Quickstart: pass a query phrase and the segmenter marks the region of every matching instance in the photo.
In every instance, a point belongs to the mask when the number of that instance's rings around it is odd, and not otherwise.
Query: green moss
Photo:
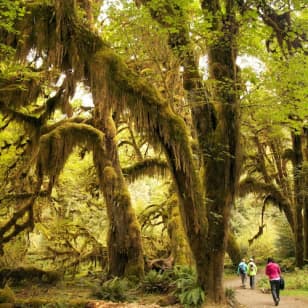
[[[6,285],[4,289],[0,289],[0,303],[14,303],[15,301],[15,295],[13,291],[7,286]]]
[[[114,182],[117,178],[117,175],[113,167],[109,166],[107,166],[106,168],[105,166],[103,173],[104,179],[105,181],[110,183]]]

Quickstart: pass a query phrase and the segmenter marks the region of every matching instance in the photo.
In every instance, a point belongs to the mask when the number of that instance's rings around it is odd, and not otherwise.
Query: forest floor
[[[145,296],[140,299],[139,295],[133,303],[116,303],[94,299],[86,301],[86,299],[91,298],[90,291],[87,287],[72,285],[69,289],[67,285],[64,288],[58,285],[53,287],[31,286],[15,290],[17,299],[22,300],[24,304],[29,300],[30,305],[15,306],[18,307],[70,307],[66,304],[73,301],[86,303],[85,308],[160,308],[159,301],[165,296],[154,294]],[[257,287],[253,290],[248,287],[245,289],[241,287],[240,278],[234,275],[225,279],[225,288],[233,290],[235,298],[233,305],[227,305],[223,307],[244,308],[262,308],[273,307],[275,306],[269,290],[262,290]],[[279,307],[298,308],[308,308],[308,296],[289,296],[284,294],[285,291],[281,291]],[[58,305],[54,306],[46,303],[51,303],[55,298],[59,304],[59,301],[65,305]],[[177,304],[166,306],[164,307],[177,308],[182,308],[181,304]],[[32,305],[36,302],[38,303],[37,299],[43,300],[45,303],[44,305]],[[265,276],[259,273],[257,280],[261,279]],[[204,308],[215,307],[207,305],[203,305]],[[222,306],[215,306],[217,308],[222,308]],[[260,273],[264,271],[259,270]]]

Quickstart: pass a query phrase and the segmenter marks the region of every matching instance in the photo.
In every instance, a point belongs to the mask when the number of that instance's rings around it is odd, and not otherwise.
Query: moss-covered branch
[[[250,193],[262,193],[267,195],[266,202],[271,202],[278,206],[284,212],[289,223],[292,229],[294,226],[294,216],[290,201],[282,194],[278,187],[271,183],[266,183],[258,181],[253,178],[246,178],[239,183],[239,195],[242,197]]]
[[[22,112],[14,110],[10,108],[2,101],[0,101],[0,109],[1,113],[7,116],[9,116],[16,121],[16,122],[26,124],[24,125],[30,127],[30,129],[35,130],[40,127],[41,123],[40,119],[37,117],[22,113]]]
[[[130,181],[134,181],[138,178],[145,176],[160,175],[164,177],[168,171],[168,166],[167,162],[160,159],[153,158],[145,159],[132,165],[131,166],[122,168],[123,175]]]
[[[35,195],[29,199],[21,209],[14,213],[12,217],[2,226],[0,228],[0,256],[3,252],[3,244],[8,242],[21,232],[28,228],[33,229],[34,225],[33,208],[34,203],[36,199]]]
[[[104,160],[104,137],[103,133],[89,125],[69,122],[65,122],[60,126],[58,126],[50,132],[42,136],[40,140],[40,145],[37,162],[37,171],[40,178],[46,175],[49,177],[49,191],[50,193],[55,181],[58,177],[74,147],[78,145],[85,145],[90,150],[96,149],[100,154],[100,158]]]

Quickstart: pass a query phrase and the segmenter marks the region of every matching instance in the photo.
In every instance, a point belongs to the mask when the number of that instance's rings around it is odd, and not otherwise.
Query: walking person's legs
[[[255,288],[255,276],[250,276],[250,288],[253,289]]]
[[[280,282],[278,279],[276,282],[276,287],[277,293],[278,303],[280,300]]]
[[[241,276],[242,287],[246,288],[245,287],[246,279],[246,274],[240,274]]]
[[[271,289],[272,296],[276,306],[279,304],[279,280],[272,280],[270,281]]]

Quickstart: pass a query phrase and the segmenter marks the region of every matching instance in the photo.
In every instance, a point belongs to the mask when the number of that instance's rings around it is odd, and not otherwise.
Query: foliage
[[[264,219],[265,226],[263,231],[263,235],[253,241],[252,245],[249,245],[249,241],[257,232],[261,224],[261,218],[262,204],[257,195],[255,194],[250,194],[243,198],[239,198],[236,203],[235,207],[232,211],[231,228],[235,234],[243,256],[255,256],[258,263],[266,260],[269,255],[277,255],[277,250],[280,245],[275,245],[279,240],[279,231],[276,227],[277,220],[284,222],[286,218],[281,217],[281,213],[275,208],[271,208],[267,209]]]
[[[225,288],[225,294],[226,298],[232,301],[236,300],[235,299],[235,289],[233,288]]]
[[[96,298],[101,299],[108,300],[116,302],[122,302],[128,299],[127,298],[128,283],[126,279],[121,279],[117,277],[116,277],[112,279],[104,282],[101,287],[98,287],[93,290],[93,294]]]
[[[29,241],[25,236],[21,235],[20,235],[16,237],[14,241],[10,242],[5,245],[4,253],[0,258],[0,268],[6,268],[10,267],[13,268],[19,266],[24,263],[28,251],[29,245]]]
[[[0,303],[14,303],[15,301],[15,295],[12,289],[7,286],[5,286],[4,289],[0,289]]]
[[[293,256],[294,256],[295,252],[294,241],[293,235],[290,229],[290,227],[284,219],[278,216],[275,220],[274,220],[277,227],[276,229],[277,231],[277,235],[275,241],[275,245],[277,248],[277,253],[279,257],[280,258],[284,260],[285,260]],[[291,268],[288,265],[287,268]]]
[[[4,30],[8,32],[9,33],[17,33],[17,31],[14,26],[14,23],[19,19],[23,17],[25,13],[25,8],[22,6],[23,0],[2,0],[0,4],[0,30]],[[13,49],[9,46],[0,42],[0,50],[1,58],[3,54],[11,55],[13,51]]]
[[[262,278],[257,280],[257,284],[258,288],[263,289],[268,289],[269,287],[269,282],[267,277],[262,277]]]
[[[141,286],[142,290],[147,293],[167,293],[173,286],[172,279],[171,274],[172,276],[172,271],[165,271],[162,273],[152,270],[147,273]]]
[[[288,258],[284,258],[280,260],[278,259],[279,264],[282,271],[283,272],[292,272],[294,271],[296,267],[295,263],[295,259],[294,257],[290,257]],[[286,247],[284,246],[286,245],[282,244],[283,247]]]
[[[201,306],[205,299],[205,295],[204,292],[197,282],[197,278],[195,270],[190,267],[185,266],[175,267],[176,283],[176,289],[175,294],[179,299],[181,303],[185,308],[192,307],[201,307]]]
[[[19,267],[17,268],[1,268],[0,273],[0,286],[4,286],[8,282],[13,286],[24,286],[28,284],[54,284],[64,277],[60,272],[50,271],[44,271],[40,269],[33,267]]]
[[[289,273],[287,273],[283,275],[285,280],[286,285],[286,289],[302,289],[307,290],[308,288],[308,270],[307,268],[302,270],[296,269],[294,270],[296,271]]]

